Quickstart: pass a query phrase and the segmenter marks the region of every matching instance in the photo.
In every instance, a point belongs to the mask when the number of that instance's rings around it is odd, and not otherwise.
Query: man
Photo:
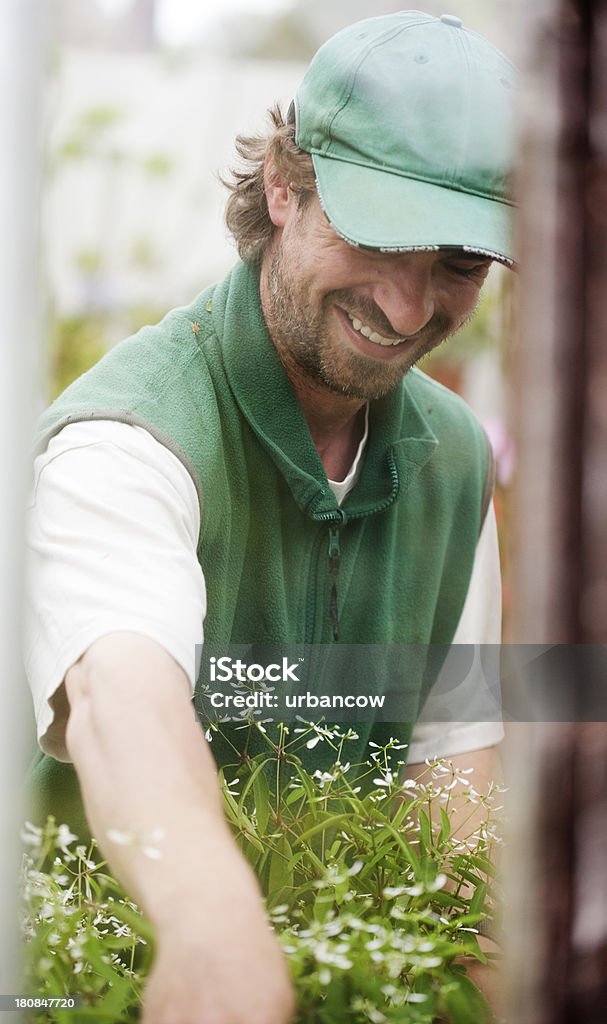
[[[225,281],[115,349],[56,402],[43,418],[31,534],[33,576],[28,659],[42,748],[59,760],[44,763],[41,785],[68,779],[60,761],[74,762],[88,819],[114,870],[156,926],[158,955],[145,997],[145,1023],[285,1024],[294,1004],[283,960],[266,922],[257,886],[224,824],[212,755],[191,710],[195,644],[204,636],[210,643],[434,644],[499,642],[499,574],[491,496],[491,460],[483,432],[462,402],[411,367],[472,315],[492,259],[511,264],[508,184],[510,63],[456,18],[403,12],[354,24],[320,48],[284,123],[276,112],[269,139],[239,141],[247,166],[235,175],[227,218],[243,259]],[[408,726],[399,722],[400,737],[410,745],[408,774],[429,754],[448,755],[476,769],[477,788],[493,776],[499,727],[472,725],[410,731],[426,693],[419,676]],[[143,842],[124,847],[111,839],[121,831],[159,835],[160,859],[146,858]],[[360,722],[359,758],[382,728]],[[215,740],[212,751],[219,762],[229,753]]]

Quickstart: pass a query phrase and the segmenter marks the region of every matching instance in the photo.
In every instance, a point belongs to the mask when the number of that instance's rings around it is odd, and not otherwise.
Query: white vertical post
[[[18,795],[23,783],[25,755],[25,721],[26,695],[22,692],[20,659],[21,539],[28,465],[29,430],[34,389],[32,385],[39,328],[37,291],[38,278],[36,257],[40,158],[39,108],[44,10],[43,0],[0,0],[0,495],[0,953],[0,995],[18,994],[18,952],[16,879],[18,864],[18,833],[21,817]]]

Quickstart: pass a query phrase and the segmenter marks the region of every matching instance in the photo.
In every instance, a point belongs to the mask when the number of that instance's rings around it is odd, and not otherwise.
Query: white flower
[[[166,836],[166,829],[160,826],[156,826],[156,827],[147,832],[142,834],[142,838],[150,842],[159,842],[163,840]],[[240,780],[234,780],[236,782]]]
[[[373,784],[379,786],[384,787],[388,787],[394,782],[394,777],[391,771],[387,770],[381,778],[377,778],[373,779]]]
[[[447,882],[447,876],[444,874],[438,874],[435,880],[427,885],[427,892],[434,892],[438,891],[444,887]]]
[[[41,843],[42,833],[42,829],[34,825],[30,822],[26,821],[21,832],[20,839],[27,845],[34,847],[39,847]]]
[[[157,860],[161,859],[162,855],[160,851],[155,847],[147,845],[141,847],[141,851],[143,855],[149,859]]]
[[[55,842],[56,847],[60,849],[66,854],[68,846],[78,838],[74,835],[66,824],[61,824],[58,829],[58,833]]]
[[[382,894],[386,899],[390,899],[398,897],[406,893],[407,889],[404,887],[384,887]]]
[[[136,846],[141,852],[145,856],[149,859],[161,859],[161,851],[152,843],[160,841],[166,836],[166,829],[160,826],[156,826],[150,830],[139,832],[111,828],[106,831],[106,836],[113,844],[124,846]],[[87,866],[94,867],[92,862],[87,862]]]
[[[106,836],[113,844],[126,846],[133,845],[135,839],[135,833],[128,831],[124,831],[112,828],[106,831]]]

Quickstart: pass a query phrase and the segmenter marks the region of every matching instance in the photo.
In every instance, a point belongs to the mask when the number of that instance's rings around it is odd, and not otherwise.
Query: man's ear
[[[280,175],[276,169],[270,156],[267,155],[264,167],[264,189],[270,218],[276,227],[283,227],[287,219],[289,208],[295,198],[286,179]]]

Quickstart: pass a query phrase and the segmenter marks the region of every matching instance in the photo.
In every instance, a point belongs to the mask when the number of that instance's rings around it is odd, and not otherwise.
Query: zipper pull
[[[338,642],[339,636],[339,624],[337,594],[337,580],[339,571],[340,555],[339,532],[339,525],[331,525],[329,528],[329,544],[328,551],[331,580],[331,585],[329,607],[329,614],[331,619],[333,631],[333,640]]]

